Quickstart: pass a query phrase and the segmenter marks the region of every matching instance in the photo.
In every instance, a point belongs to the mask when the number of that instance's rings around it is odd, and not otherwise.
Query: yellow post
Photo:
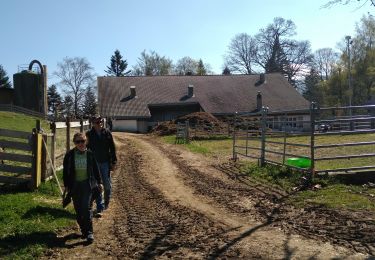
[[[42,160],[42,138],[43,138],[42,134],[37,133],[35,136],[35,146],[34,157],[35,155],[34,161],[34,173],[32,176],[32,184],[31,182],[32,189],[34,189],[38,188],[41,183]]]

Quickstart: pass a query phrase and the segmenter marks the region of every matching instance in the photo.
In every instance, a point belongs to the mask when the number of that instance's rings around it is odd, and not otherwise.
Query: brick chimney
[[[192,85],[188,85],[188,96],[190,97],[194,97],[195,96],[194,93],[194,86]]]
[[[130,86],[130,93],[131,97],[136,97],[136,86]]]
[[[260,76],[259,79],[259,83],[261,84],[265,83],[265,75],[266,74],[262,73],[258,76]]]

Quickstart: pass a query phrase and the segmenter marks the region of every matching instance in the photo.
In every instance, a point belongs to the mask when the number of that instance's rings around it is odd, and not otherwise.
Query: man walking
[[[101,217],[103,210],[108,208],[111,196],[111,182],[110,171],[113,170],[117,162],[115,147],[113,139],[111,132],[107,129],[103,127],[103,120],[100,116],[96,116],[92,118],[93,127],[86,134],[88,141],[87,147],[93,152],[98,163],[101,174],[104,187],[104,202],[102,194],[96,199],[97,209],[97,217]]]

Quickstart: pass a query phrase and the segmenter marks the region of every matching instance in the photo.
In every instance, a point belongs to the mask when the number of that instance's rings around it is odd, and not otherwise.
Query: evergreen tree
[[[317,102],[321,105],[322,101],[322,94],[319,89],[320,78],[319,74],[316,70],[312,69],[311,69],[309,73],[305,78],[305,91],[304,89],[303,95],[307,100]]]
[[[204,65],[202,59],[200,59],[198,63],[197,70],[197,75],[206,75],[207,73]]]
[[[111,56],[111,62],[110,66],[107,66],[107,69],[109,69],[104,71],[109,75],[107,76],[113,76],[120,77],[128,75],[131,71],[129,70],[125,72],[126,69],[128,65],[127,61],[123,59],[122,55],[121,55],[119,50],[115,50],[114,55]]]
[[[288,65],[287,59],[282,48],[281,47],[280,43],[279,38],[280,37],[276,36],[275,42],[273,46],[272,45],[272,50],[270,59],[266,62],[265,67],[265,72],[268,73],[278,72],[281,73],[285,73],[287,72],[283,69]]]
[[[223,71],[222,74],[225,75],[231,75],[231,73],[230,69],[226,66]]]
[[[66,95],[62,104],[62,109],[64,116],[69,117],[71,117],[74,113],[74,102],[72,97],[68,95]]]
[[[90,117],[95,115],[97,111],[97,105],[96,96],[92,87],[90,85],[86,90],[85,97],[82,108],[83,117]]]
[[[6,71],[3,68],[1,64],[0,67],[0,87],[11,88],[12,85],[11,84],[9,80],[9,76],[8,78]]]
[[[48,89],[47,93],[48,105],[48,111],[54,116],[55,120],[58,118],[61,112],[62,99],[60,94],[59,94],[55,85],[51,85]]]

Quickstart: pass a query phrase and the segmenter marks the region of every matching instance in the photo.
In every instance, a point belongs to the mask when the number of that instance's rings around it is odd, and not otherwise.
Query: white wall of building
[[[138,130],[137,120],[114,120],[112,121],[113,125],[113,131],[122,131],[133,132],[137,132]]]

